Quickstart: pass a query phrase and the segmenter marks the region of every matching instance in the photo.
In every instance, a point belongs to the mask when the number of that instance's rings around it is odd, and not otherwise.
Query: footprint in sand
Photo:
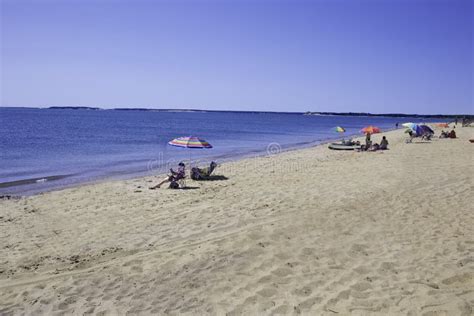
[[[258,310],[261,312],[265,312],[269,310],[275,306],[277,304],[273,301],[263,301],[258,304]]]
[[[318,303],[319,303],[323,300],[322,299],[321,297],[312,297],[300,303],[296,306],[296,309],[299,310],[303,311],[311,309],[311,307]]]
[[[292,258],[293,256],[291,254],[287,253],[277,253],[279,254],[275,254],[275,257],[281,260],[288,260]]]
[[[267,283],[271,282],[273,279],[271,275],[266,275],[262,277],[256,282],[260,284]]]
[[[382,262],[380,266],[378,270],[378,271],[383,272],[395,272],[395,264],[392,262]]]
[[[271,272],[280,277],[284,277],[289,275],[293,273],[294,272],[290,269],[286,268],[279,268]]]
[[[267,297],[271,297],[277,294],[277,290],[273,288],[265,288],[261,290],[256,293],[260,295],[260,296]]]
[[[467,273],[460,274],[447,278],[442,281],[443,284],[447,285],[460,284],[469,283],[473,283],[473,287],[474,285],[474,273],[469,273],[465,272]]]
[[[372,288],[372,287],[371,283],[367,282],[359,282],[351,286],[351,289],[355,291],[365,291]]]
[[[316,249],[312,248],[303,248],[298,256],[298,258],[302,261],[308,261],[319,260]]]
[[[280,305],[272,311],[272,315],[287,315],[289,313],[290,309],[291,308],[287,305]]]
[[[344,290],[340,292],[339,292],[336,298],[336,301],[342,300],[346,300],[349,299],[350,293],[351,295],[351,290]]]
[[[263,238],[263,235],[261,233],[257,232],[252,232],[250,233],[249,233],[248,237],[252,240],[259,240]]]
[[[306,286],[301,288],[300,288],[293,291],[293,292],[296,296],[303,297],[309,296],[312,292],[311,288],[310,288]]]
[[[466,257],[466,258],[459,260],[457,264],[459,267],[463,267],[467,265],[472,264],[474,263],[474,257]]]
[[[368,256],[368,254],[367,250],[368,246],[363,244],[353,244],[350,250],[349,255],[361,255]]]

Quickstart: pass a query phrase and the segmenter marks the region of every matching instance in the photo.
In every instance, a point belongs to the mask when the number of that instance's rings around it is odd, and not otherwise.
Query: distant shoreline
[[[415,114],[393,113],[383,113],[379,114],[362,112],[320,112],[316,111],[296,112],[261,111],[249,111],[227,110],[217,110],[195,109],[164,109],[142,108],[113,108],[109,109],[97,107],[77,106],[61,106],[39,107],[4,107],[0,106],[0,108],[44,109],[59,110],[81,110],[104,111],[135,111],[158,112],[179,112],[202,113],[210,113],[214,112],[219,113],[244,113],[267,114],[286,114],[312,116],[341,116],[364,117],[390,117],[433,118],[450,118],[454,119],[459,118],[469,118],[474,119],[474,115],[470,114]]]

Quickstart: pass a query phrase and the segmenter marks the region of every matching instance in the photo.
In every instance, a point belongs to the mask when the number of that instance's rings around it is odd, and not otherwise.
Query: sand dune
[[[322,146],[264,157],[243,160],[221,166],[216,173],[227,176],[228,180],[201,182],[188,181],[189,190],[147,190],[156,177],[102,183],[58,191],[21,199],[0,201],[0,314],[93,314],[104,315],[127,314],[200,314],[225,315],[285,314],[322,315],[472,315],[474,307],[474,217],[473,206],[474,146],[467,140],[474,137],[474,129],[458,127],[458,139],[435,139],[431,142],[406,144],[401,130],[386,133],[390,143],[390,151],[370,153],[333,152]],[[382,135],[374,135],[374,140],[379,141]]]

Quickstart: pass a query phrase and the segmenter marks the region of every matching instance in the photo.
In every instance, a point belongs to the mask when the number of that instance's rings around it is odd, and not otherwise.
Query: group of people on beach
[[[159,188],[166,183],[170,183],[169,188],[179,188],[183,186],[180,182],[183,182],[186,177],[185,166],[184,162],[180,162],[176,171],[170,168],[170,174],[168,175],[160,182],[157,185],[150,187],[151,190]],[[366,143],[360,146],[360,151],[370,151],[387,150],[389,143],[386,137],[387,136],[383,136],[380,144],[376,143],[372,143],[371,134],[367,132],[365,142]],[[194,180],[204,180],[208,179],[210,175],[216,167],[218,165],[213,161],[208,168],[201,168],[195,167],[191,169],[191,178]],[[454,129],[449,132],[441,131],[439,138],[456,138],[456,133]],[[409,130],[410,138],[415,137],[414,133]]]
[[[161,187],[164,183],[169,183],[169,188],[176,189],[181,188],[185,186],[183,183],[186,177],[186,166],[183,162],[179,162],[177,170],[170,168],[170,173],[157,184],[148,188],[151,190],[153,190]],[[191,170],[191,179],[199,181],[200,180],[206,180],[210,179],[211,174],[217,166],[217,162],[216,164],[213,160],[208,168],[203,168],[193,167]],[[360,148],[361,151],[370,151],[387,150],[389,145],[388,141],[384,135],[380,143],[381,144],[376,143],[372,144],[371,138],[371,134],[367,132],[366,137],[365,145],[361,145]]]
[[[170,170],[170,174],[165,177],[161,182],[156,185],[149,188],[149,189],[153,190],[161,187],[164,183],[169,183],[169,187],[173,189],[177,189],[184,186],[183,183],[186,177],[186,171],[185,173],[186,167],[184,162],[180,162],[176,171],[171,168]],[[211,180],[211,175],[214,170],[217,166],[216,162],[212,161],[209,166],[210,167],[202,168],[195,167],[191,168],[191,179],[198,181],[203,180]]]
[[[371,138],[371,134],[369,133],[366,134],[365,145],[361,145],[361,150],[364,151],[370,151],[387,150],[389,144],[387,138],[386,140],[386,136],[383,136],[381,141],[380,144],[376,143],[372,143]]]
[[[445,130],[442,130],[440,135],[439,138],[450,138],[452,139],[457,138],[455,130],[454,129],[449,132],[450,133],[443,131]]]

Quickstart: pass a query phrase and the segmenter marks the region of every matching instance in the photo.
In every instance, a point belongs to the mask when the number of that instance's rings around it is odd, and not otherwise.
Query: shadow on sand
[[[228,180],[229,178],[225,176],[221,175],[213,175],[209,176],[204,179],[200,180],[195,180],[200,182],[203,181],[221,181]]]
[[[228,180],[230,179],[225,176],[219,176],[213,175],[215,176],[210,176],[206,177],[203,179],[197,180],[193,180],[196,181],[200,182],[213,181],[221,181]]]
[[[185,187],[177,189],[180,190],[191,190],[200,189],[200,187],[191,186],[187,186]]]

